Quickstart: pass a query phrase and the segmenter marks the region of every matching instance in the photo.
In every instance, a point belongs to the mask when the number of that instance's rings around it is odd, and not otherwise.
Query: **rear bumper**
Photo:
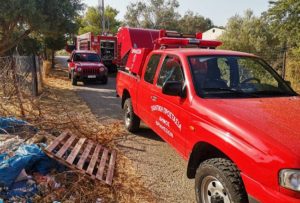
[[[248,193],[249,201],[251,203],[258,203],[262,202],[262,203],[266,202],[287,203],[287,202],[292,203],[300,202],[300,197],[296,196],[294,197],[287,195],[283,193],[278,190],[276,190],[267,187],[247,176],[244,174],[242,174],[242,178]]]

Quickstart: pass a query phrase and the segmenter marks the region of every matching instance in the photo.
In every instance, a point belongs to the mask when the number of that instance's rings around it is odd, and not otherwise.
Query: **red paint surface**
[[[219,50],[195,49],[176,49],[154,50],[147,56],[144,66],[133,67],[138,70],[138,77],[120,70],[117,76],[117,94],[122,97],[124,92],[128,91],[131,97],[135,113],[152,129],[180,153],[187,160],[194,146],[200,142],[207,142],[219,149],[235,162],[241,171],[243,180],[247,191],[250,195],[263,202],[300,202],[299,192],[284,190],[279,186],[279,171],[283,169],[300,169],[300,97],[264,98],[238,99],[203,99],[197,96],[192,83],[192,78],[186,56],[198,55],[209,56],[224,55],[256,57],[254,55],[238,52]],[[160,87],[144,82],[144,73],[151,54],[161,54],[162,58],[159,65],[154,82],[155,85],[165,55],[175,55],[179,57],[183,67],[187,88],[187,98],[182,98],[163,95]],[[161,111],[156,110],[158,106],[162,106],[171,112],[180,121],[181,129]],[[156,122],[160,117],[167,118],[173,137],[166,133]]]
[[[96,52],[95,51],[81,50],[75,50],[77,51],[73,51],[70,57],[70,62],[68,62],[68,70],[70,74],[72,70],[76,72],[78,72],[77,69],[79,67],[84,71],[81,71],[81,75],[84,75],[85,70],[95,70],[95,75],[97,75],[101,73],[100,69],[98,68],[103,67],[104,69],[102,72],[108,71],[107,70],[107,69],[102,63],[94,62],[79,62],[73,61],[73,55],[77,53],[89,54],[96,54]],[[90,73],[89,75],[91,75]]]

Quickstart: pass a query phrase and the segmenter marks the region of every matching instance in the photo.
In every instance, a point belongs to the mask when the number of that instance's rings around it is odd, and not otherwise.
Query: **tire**
[[[108,77],[106,77],[102,80],[102,84],[107,84],[108,82]]]
[[[229,160],[220,158],[213,158],[215,159],[210,159],[201,163],[196,172],[195,185],[196,199],[198,203],[207,203],[211,202],[216,203],[248,203],[248,199],[246,191],[240,175],[240,173],[235,164]]]
[[[140,126],[140,118],[134,113],[131,100],[130,98],[126,99],[126,100],[124,104],[124,119],[125,127],[129,132],[133,133],[138,131]]]
[[[77,80],[74,76],[74,72],[72,72],[71,77],[71,82],[73,86],[77,86]]]

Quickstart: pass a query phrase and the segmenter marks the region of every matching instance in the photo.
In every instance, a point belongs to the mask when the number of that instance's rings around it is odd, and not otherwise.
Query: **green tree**
[[[300,19],[300,4],[299,0],[279,0],[275,1],[270,1],[270,8],[265,14],[266,19],[268,20],[272,27],[274,35],[278,36],[281,42],[281,46],[285,47],[287,52],[286,65],[286,70],[285,75],[287,80],[291,81],[294,88],[300,92],[300,69],[299,65],[300,61],[300,23],[299,25]]]
[[[74,19],[79,15],[79,12],[82,8],[81,0],[53,0],[49,1],[43,0],[8,0],[10,1],[0,0],[0,55],[2,55],[13,48],[29,35],[31,33],[36,32],[46,36],[58,36],[65,33],[74,32],[76,29],[76,24]]]
[[[279,0],[275,1],[270,1],[270,8],[266,14],[267,17],[272,26],[274,33],[280,37],[281,41],[288,43],[289,46],[298,47],[300,46],[300,23],[299,25],[300,19],[300,4],[299,0]]]
[[[125,25],[133,27],[139,27],[156,29],[160,29],[177,30],[178,28],[178,23],[180,18],[180,14],[177,11],[180,3],[176,0],[150,0],[146,2],[140,0],[135,3],[131,3],[127,7],[127,11],[125,15]]]
[[[59,36],[54,38],[52,37],[46,37],[44,40],[45,47],[51,51],[52,68],[56,67],[55,66],[55,51],[63,49],[66,45],[67,40],[64,35]]]
[[[257,54],[265,59],[278,69],[282,64],[279,55],[281,55],[281,49],[280,44],[278,38],[274,35],[270,26],[264,18],[254,17],[252,10],[246,11],[244,16],[237,15],[229,19],[229,20],[226,26],[226,30],[220,38],[224,45],[220,48],[241,51]]]
[[[42,43],[40,39],[36,38],[36,36],[34,36],[30,35],[22,40],[21,43],[18,44],[17,49],[18,54],[23,55],[27,55],[36,54],[40,52],[42,47]]]
[[[211,20],[202,16],[191,11],[187,11],[184,16],[180,19],[179,24],[179,30],[183,33],[190,33],[203,32],[208,30],[213,27],[213,24]]]
[[[80,23],[79,34],[88,33],[86,32],[91,32],[98,35],[102,33],[102,19],[100,11],[100,9],[96,7],[88,7],[86,14],[80,19]],[[105,32],[116,33],[118,29],[121,24],[121,22],[116,19],[117,14],[120,12],[110,6],[105,7],[105,16],[106,26],[107,28],[109,24],[109,29]]]

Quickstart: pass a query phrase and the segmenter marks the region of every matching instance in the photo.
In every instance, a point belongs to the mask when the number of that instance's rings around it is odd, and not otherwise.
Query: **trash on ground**
[[[6,141],[0,141],[0,197],[11,202],[24,202],[25,199],[27,203],[34,196],[38,193],[45,194],[40,190],[42,187],[40,182],[37,177],[40,176],[46,177],[46,182],[43,188],[48,188],[43,191],[49,192],[53,189],[61,187],[60,183],[57,183],[54,178],[48,175],[52,170],[62,171],[66,168],[60,164],[56,161],[50,158],[45,154],[41,148],[46,146],[40,143],[41,147],[36,144],[21,144],[25,142],[17,136],[8,136],[5,138],[3,136],[2,139]]]
[[[50,157],[55,159],[61,163],[74,170],[78,170],[82,173],[87,175],[93,179],[96,179],[104,182],[109,185],[113,184],[112,183],[115,165],[116,159],[116,151],[114,150],[110,151],[99,144],[97,144],[92,141],[85,138],[78,138],[70,132],[66,131],[54,140],[49,146],[45,148],[44,152]]]
[[[36,133],[37,131],[38,130],[25,121],[17,119],[18,118],[8,117],[0,117],[0,133],[5,134],[18,134],[20,135],[25,132],[28,133]]]
[[[23,175],[24,174],[23,170],[37,172],[45,175],[49,173],[52,169],[59,168],[59,164],[55,161],[47,156],[38,145],[33,144],[31,145],[24,145],[20,146],[18,150],[15,152],[14,156],[7,158],[6,156],[0,163],[0,186],[5,187],[11,187],[20,175],[22,171]]]
[[[8,155],[17,150],[22,143],[24,143],[24,140],[19,138],[19,136],[3,135],[4,136],[0,136],[0,154],[2,154],[4,153]]]

